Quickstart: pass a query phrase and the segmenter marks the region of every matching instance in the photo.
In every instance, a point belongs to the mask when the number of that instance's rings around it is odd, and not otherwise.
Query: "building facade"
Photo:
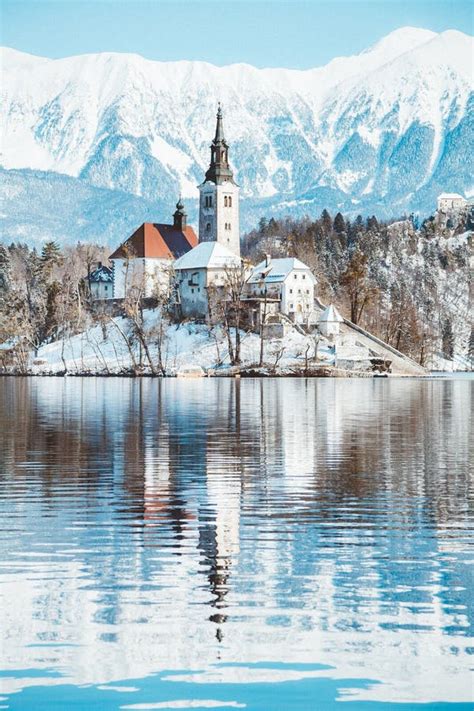
[[[203,183],[198,186],[200,194],[199,215],[199,242],[217,242],[240,257],[239,193],[239,188],[235,181],[229,163],[229,147],[224,137],[222,110],[219,104],[218,110],[215,136],[211,145],[211,161]]]
[[[181,315],[186,318],[206,318],[209,313],[209,299],[212,292],[217,298],[221,291],[222,298],[226,298],[225,292],[227,275],[233,270],[241,270],[241,259],[226,247],[216,241],[201,243],[174,263],[174,268]]]
[[[466,199],[462,195],[454,193],[443,193],[438,196],[437,201],[437,210],[440,212],[445,212],[455,211],[463,208],[467,203]]]
[[[245,294],[249,298],[257,298],[265,300],[272,304],[277,300],[279,312],[287,316],[296,323],[303,324],[307,323],[314,309],[314,292],[316,280],[309,267],[296,258],[281,258],[273,259],[268,257],[254,268],[246,284]]]
[[[187,225],[187,217],[180,199],[173,217],[173,224],[153,223],[144,223],[111,255],[110,259],[113,265],[113,298],[126,298],[131,289],[138,289],[144,297],[150,297],[169,287],[173,261],[185,254],[198,244],[197,237],[192,227]]]
[[[93,300],[104,300],[113,298],[113,270],[99,262],[98,262],[96,267],[86,278],[88,281],[90,293]]]

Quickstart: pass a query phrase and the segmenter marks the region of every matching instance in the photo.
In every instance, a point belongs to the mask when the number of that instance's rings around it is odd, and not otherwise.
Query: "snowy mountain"
[[[231,145],[231,157],[242,192],[242,220],[245,228],[260,214],[318,214],[323,207],[354,213],[374,212],[381,216],[399,215],[405,211],[432,212],[437,193],[446,190],[474,194],[472,163],[468,156],[474,154],[473,38],[456,31],[436,32],[402,27],[357,56],[336,58],[324,67],[309,70],[259,69],[243,64],[220,67],[201,62],[153,62],[136,55],[105,53],[50,60],[3,48],[2,137],[1,165],[8,171],[15,169],[15,183],[31,180],[31,171],[41,171],[44,181],[48,173],[61,174],[84,185],[108,190],[96,193],[97,209],[107,211],[108,191],[125,193],[170,209],[180,191],[188,201],[191,217],[195,212],[196,187],[207,168],[217,100],[224,104],[226,136]],[[30,192],[30,213],[34,221],[49,209],[38,196]],[[10,240],[15,233],[14,207],[10,194],[4,228]]]

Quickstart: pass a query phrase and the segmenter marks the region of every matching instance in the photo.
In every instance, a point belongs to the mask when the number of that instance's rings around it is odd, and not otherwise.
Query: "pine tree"
[[[42,272],[44,277],[47,281],[51,278],[53,269],[54,267],[62,262],[62,254],[59,246],[54,240],[46,243],[43,247],[40,260]]]
[[[371,231],[377,232],[379,229],[379,224],[376,217],[373,215],[372,217],[368,218],[367,223],[367,229]]]
[[[468,345],[468,357],[470,361],[471,365],[471,367],[474,367],[474,326],[471,326],[470,335]]]
[[[332,229],[332,221],[331,217],[329,213],[325,208],[321,214],[321,218],[323,230],[325,235],[327,235],[331,233]]]
[[[0,245],[0,299],[2,294],[8,290],[10,281],[10,256],[8,250],[2,245]]]
[[[451,319],[447,318],[444,322],[442,330],[442,352],[445,358],[452,359],[454,354],[454,336]]]
[[[338,212],[335,217],[334,222],[334,231],[338,233],[339,234],[345,231],[346,227],[343,215],[339,212]]]

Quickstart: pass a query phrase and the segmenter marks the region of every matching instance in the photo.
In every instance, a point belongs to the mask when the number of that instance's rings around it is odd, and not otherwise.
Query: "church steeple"
[[[239,200],[239,186],[235,183],[232,171],[229,164],[228,152],[229,148],[224,136],[223,115],[220,103],[217,110],[215,135],[211,145],[211,161],[204,180],[199,186],[200,195],[199,218],[199,242],[216,241],[228,248],[235,254],[240,255]]]
[[[223,118],[221,106],[219,102],[218,106],[215,137],[211,145],[211,160],[210,165],[205,175],[205,180],[213,182],[217,185],[226,182],[234,183],[233,173],[229,165],[228,156],[229,147],[224,137]]]
[[[184,209],[184,205],[180,196],[177,204],[176,205],[176,210],[173,216],[174,220],[173,224],[174,228],[180,231],[184,231],[186,227],[187,215]]]

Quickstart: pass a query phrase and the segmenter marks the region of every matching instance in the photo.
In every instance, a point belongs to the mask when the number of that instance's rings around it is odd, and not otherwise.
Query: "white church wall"
[[[170,275],[171,260],[148,258],[135,258],[131,259],[113,259],[114,284],[113,293],[114,298],[124,298],[132,287],[143,289],[145,297],[153,296],[159,290],[167,288],[169,283]]]

